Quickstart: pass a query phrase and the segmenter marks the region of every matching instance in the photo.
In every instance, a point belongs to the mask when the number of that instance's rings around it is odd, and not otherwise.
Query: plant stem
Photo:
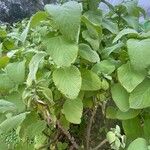
[[[89,150],[90,150],[90,146],[91,134],[91,130],[94,118],[95,115],[97,110],[97,107],[95,106],[92,112],[92,114],[87,128],[87,132],[86,145],[86,149]]]
[[[61,129],[61,130],[63,133],[68,139],[75,149],[78,149],[79,147],[75,140],[73,136],[70,136],[72,135],[68,132],[70,131],[65,130],[61,125],[57,119],[56,123],[58,128]]]

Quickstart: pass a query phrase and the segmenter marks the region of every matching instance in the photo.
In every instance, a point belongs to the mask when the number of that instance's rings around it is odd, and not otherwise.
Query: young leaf
[[[89,61],[90,62],[95,63],[100,61],[100,60],[99,56],[97,52],[92,50],[90,47],[90,46],[87,45],[82,43],[83,44],[79,44],[79,55],[83,58]]]
[[[150,49],[149,51],[150,43],[150,39],[139,40],[135,39],[129,39],[127,42],[127,44],[128,52],[131,63],[131,64],[133,67],[135,69],[139,71],[143,70],[150,66]]]
[[[129,110],[129,95],[125,89],[119,84],[114,84],[116,85],[113,85],[111,89],[112,97],[114,101],[117,106],[121,111],[125,112]]]
[[[136,30],[128,28],[124,29],[118,33],[116,37],[114,38],[113,43],[117,42],[117,41],[123,37],[125,35],[131,34],[135,34],[138,35],[138,32]]]
[[[78,99],[69,100],[71,99],[66,100],[63,106],[63,113],[64,113],[67,120],[72,123],[76,124],[80,124],[81,122],[82,113],[83,109],[83,105],[82,100],[77,98]]]
[[[131,93],[129,99],[130,108],[138,109],[142,109],[148,107],[150,107],[150,79],[145,79],[142,83],[137,86]]]
[[[29,64],[29,72],[28,76],[27,81],[26,81],[28,86],[30,86],[32,83],[32,81],[36,80],[36,74],[38,70],[39,65],[42,59],[43,59],[45,55],[46,54],[41,52],[36,54],[32,57],[32,58]]]
[[[118,78],[123,87],[129,92],[132,92],[135,88],[138,85],[143,81],[146,75],[146,72],[145,71],[141,72],[141,71],[139,72],[134,70],[130,64],[130,62],[127,63],[121,66],[118,70]]]
[[[127,150],[148,150],[148,146],[146,140],[142,138],[137,138],[137,139],[130,143],[130,144]]]
[[[61,7],[61,5],[57,5],[51,4],[45,6],[45,9],[56,23],[60,31],[66,39],[77,42],[78,40],[79,33],[80,27],[80,20],[82,9],[81,5],[78,3],[74,1],[64,3]]]
[[[101,89],[101,81],[98,75],[92,71],[90,70],[83,69],[82,71],[81,69],[82,83],[81,90],[90,91],[95,91]]]
[[[81,76],[80,72],[77,67],[73,66],[71,66],[69,67],[56,69],[53,74],[53,80],[56,86],[60,92],[64,94],[67,98],[71,99],[75,99],[78,95],[81,87]]]
[[[56,65],[60,67],[61,66],[67,66],[67,67],[71,65],[73,62],[74,64],[75,59],[77,58],[78,52],[78,48],[77,44],[66,41],[62,36],[58,36],[58,37],[51,38],[46,40],[46,43],[45,41],[47,48],[47,53],[50,54],[50,55],[55,63],[56,63]]]

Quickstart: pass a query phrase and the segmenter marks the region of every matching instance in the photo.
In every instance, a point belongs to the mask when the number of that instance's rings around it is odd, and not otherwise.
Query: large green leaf
[[[146,140],[142,138],[138,138],[132,142],[129,146],[127,150],[148,150],[148,146]]]
[[[82,83],[81,89],[87,91],[93,91],[101,89],[101,81],[98,75],[92,71],[90,70],[83,69],[82,71],[81,69]]]
[[[50,54],[50,55],[55,63],[56,63],[57,66],[70,66],[75,60],[78,54],[78,48],[77,44],[72,43],[65,40],[62,36],[58,36],[58,37],[51,38],[46,40],[46,42],[45,42],[47,46],[47,53]]]
[[[39,65],[42,59],[43,59],[45,55],[46,54],[41,52],[36,54],[32,57],[32,58],[29,64],[29,72],[28,76],[27,81],[26,81],[28,86],[29,86],[33,83],[31,82],[35,80],[36,82],[36,74],[38,70]]]
[[[93,49],[89,48],[91,47],[85,44],[79,44],[79,55],[83,58],[89,61],[90,62],[91,62],[95,63],[100,61],[100,60],[99,56],[97,52],[92,50]]]
[[[23,62],[17,62],[11,63],[6,66],[5,71],[7,75],[10,79],[11,80],[16,84],[22,84],[24,82],[25,78],[25,61],[21,61]]]
[[[4,133],[8,132],[13,129],[18,127],[23,121],[25,118],[27,113],[21,113],[21,114],[8,118],[3,122],[0,124],[0,132],[6,132]]]
[[[114,101],[117,106],[121,111],[125,112],[129,110],[129,95],[125,89],[119,84],[114,84],[116,85],[113,85],[111,89],[112,97]]]
[[[73,1],[65,3],[61,6],[62,5],[56,5],[52,4],[48,5],[45,6],[46,11],[49,13],[52,18],[56,23],[60,31],[63,35],[66,38],[72,41],[78,41],[79,32],[80,28],[80,20],[82,9],[81,5],[78,3]]]
[[[139,109],[145,108],[150,106],[150,79],[145,79],[142,83],[137,86],[131,93],[129,98],[130,108]]]
[[[135,87],[143,81],[146,75],[147,74],[143,71],[142,73],[141,71],[139,72],[135,71],[132,67],[129,62],[128,63],[121,66],[118,70],[118,78],[123,87],[129,92],[131,92],[134,88],[135,90]]]
[[[138,35],[138,32],[136,30],[128,28],[126,28],[124,29],[118,33],[116,37],[114,38],[113,43],[117,42],[117,41],[125,35],[131,34],[135,34]]]
[[[150,66],[150,49],[149,51],[150,45],[150,39],[139,40],[135,39],[131,39],[127,41],[128,54],[129,54],[130,59],[131,63],[136,70],[143,70]]]
[[[83,109],[83,105],[82,100],[77,98],[78,99],[69,100],[69,99],[65,101],[65,102],[63,106],[63,113],[64,113],[67,120],[72,123],[76,124],[80,124],[81,122],[82,113]]]
[[[56,86],[60,92],[61,92],[67,97],[70,99],[75,99],[78,95],[81,88],[81,76],[80,72],[77,67],[73,66],[71,66],[69,67],[56,69],[53,74],[53,80]]]
[[[141,137],[143,133],[143,129],[142,129],[140,120],[137,116],[136,118],[125,120],[122,121],[122,125],[126,136],[128,137],[128,141],[133,140],[134,140],[138,137]]]

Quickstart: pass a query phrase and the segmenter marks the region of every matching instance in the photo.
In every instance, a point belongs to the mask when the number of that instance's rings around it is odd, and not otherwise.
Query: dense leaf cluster
[[[128,1],[114,7],[104,0],[101,0],[109,7],[110,11],[106,14],[97,8],[98,0],[92,1],[91,0],[80,3],[73,1],[58,5],[49,4],[45,6],[45,11],[41,11],[32,16],[30,20],[24,20],[11,26],[0,25],[0,132],[1,136],[0,141],[0,149],[31,150],[36,149],[51,150],[56,149],[60,150],[71,149],[93,149],[95,150],[104,148],[117,150],[121,149],[134,150],[148,150],[150,135],[149,122],[150,124],[150,81],[149,77],[150,73],[150,21],[145,19],[145,23],[140,23],[139,19],[142,14],[146,17],[143,9],[137,6],[137,2],[133,1]],[[104,134],[105,139],[99,138],[93,139],[92,133],[92,126],[100,126],[95,117],[101,113],[104,126],[95,132]],[[120,120],[123,126],[108,126],[105,123],[110,119]],[[97,139],[104,140],[98,145]]]

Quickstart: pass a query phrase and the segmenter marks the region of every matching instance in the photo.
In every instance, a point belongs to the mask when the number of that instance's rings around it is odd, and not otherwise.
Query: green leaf
[[[43,11],[40,11],[38,12],[31,17],[30,22],[30,28],[33,28],[37,26],[41,21],[45,20],[48,16],[48,14],[47,13]]]
[[[106,110],[106,117],[112,119],[126,120],[134,118],[140,113],[140,110],[129,109],[127,112],[123,112],[118,109],[115,108],[111,106],[108,106]]]
[[[32,123],[27,127],[25,133],[26,131],[26,136],[32,139],[33,137],[34,139],[35,135],[38,135],[42,133],[42,132],[46,127],[46,122],[42,120],[37,120],[37,122],[33,123]]]
[[[127,150],[148,150],[148,146],[146,140],[142,138],[138,138],[132,142],[129,146]]]
[[[150,122],[150,118],[149,114],[145,116],[144,119],[144,124],[143,129],[144,133],[144,137],[148,140],[150,139],[150,131],[149,126]]]
[[[82,71],[81,69],[82,83],[81,90],[90,91],[95,91],[101,89],[101,81],[98,75],[92,71],[90,70],[83,69]]]
[[[9,61],[9,57],[5,56],[1,57],[0,58],[0,69],[5,67],[8,63]]]
[[[18,62],[10,63],[6,66],[5,71],[8,76],[10,79],[12,81],[16,84],[22,84],[24,82],[25,78],[25,61],[21,61],[23,62]]]
[[[121,49],[124,45],[124,43],[120,42],[112,46],[108,47],[107,47],[103,50],[102,51],[102,55],[104,58],[108,58],[109,56],[112,52],[115,52]]]
[[[100,43],[102,38],[102,28],[100,24],[101,17],[98,15],[101,15],[101,12],[99,11],[94,11],[96,12],[90,11],[86,12],[85,13],[82,17],[83,18],[81,18],[84,23],[86,24],[87,30],[83,31],[82,34],[83,38],[88,42],[89,42],[89,43],[95,51],[99,50]]]
[[[75,99],[78,95],[80,91],[81,85],[81,76],[80,72],[77,67],[73,66],[69,66],[71,67],[61,68],[60,68],[54,71],[53,76],[53,80],[56,86],[60,92],[64,94],[67,98],[71,99]]]
[[[41,90],[44,96],[48,99],[51,104],[54,104],[53,98],[53,94],[51,90],[52,89],[50,89],[46,87],[41,87]]]
[[[80,27],[80,20],[82,9],[81,5],[78,3],[74,1],[64,3],[61,7],[61,5],[56,5],[52,4],[48,5],[45,6],[46,11],[49,13],[52,18],[56,23],[60,31],[66,39],[77,42],[78,40],[79,33]]]
[[[103,28],[107,29],[108,30],[114,34],[118,34],[119,31],[117,23],[112,22],[110,19],[105,19],[107,18],[103,19],[102,24]]]
[[[124,29],[118,33],[116,37],[114,38],[113,43],[117,42],[117,41],[123,37],[125,35],[131,34],[135,34],[138,35],[138,32],[136,30],[128,28],[126,28]]]
[[[131,62],[131,64],[134,68],[135,69],[139,71],[143,70],[150,66],[150,49],[149,51],[150,43],[150,39],[139,40],[135,39],[131,39],[127,41],[127,45],[129,57]]]
[[[142,130],[140,119],[137,117],[136,118],[125,120],[122,121],[123,128],[126,136],[128,137],[128,141],[130,141],[131,139],[131,141],[136,139],[137,137],[141,137],[143,133]]]
[[[36,54],[32,57],[32,58],[29,64],[29,72],[28,76],[27,81],[26,81],[28,86],[30,86],[34,80],[35,82],[36,80],[36,73],[37,73],[40,62],[41,62],[45,55],[45,53],[40,52]]]
[[[101,26],[102,20],[102,12],[100,10],[96,10],[92,11],[90,10],[86,12],[83,14],[83,17],[90,21],[93,25],[97,26]]]
[[[29,21],[26,27],[21,34],[19,40],[20,38],[20,41],[24,44],[26,40],[29,30],[30,26],[30,21]]]
[[[94,71],[95,73],[100,75],[103,74],[109,75],[110,74],[115,70],[115,66],[111,61],[107,60],[104,60],[100,62],[95,64],[92,69],[93,73]]]
[[[22,123],[26,116],[27,112],[23,113],[22,113],[18,115],[14,116],[10,118],[8,118],[3,122],[0,124],[0,132],[5,132],[6,133],[15,128],[16,128]]]
[[[80,124],[81,122],[82,113],[83,109],[83,105],[82,100],[77,98],[77,99],[70,100],[66,100],[63,106],[63,113],[64,113],[67,120],[72,123],[76,124]]]
[[[108,140],[110,144],[114,142],[116,140],[116,136],[114,132],[110,131],[107,133],[107,140]]]
[[[143,81],[146,75],[146,72],[141,72],[141,71],[139,72],[135,71],[130,64],[130,62],[127,63],[123,65],[119,68],[117,74],[118,72],[118,78],[123,87],[129,92],[132,92],[136,87],[138,85]]]
[[[91,47],[85,44],[79,44],[79,55],[83,58],[89,61],[90,62],[91,62],[95,63],[100,61],[100,60],[99,56],[97,52],[92,50],[93,49],[89,48]]]
[[[117,106],[121,111],[125,112],[129,110],[129,95],[125,89],[119,84],[114,84],[111,89],[112,97],[114,101]]]
[[[16,111],[16,107],[15,104],[12,103],[8,101],[1,99],[0,100],[0,113],[11,112],[15,112]]]
[[[100,41],[97,39],[91,37],[89,32],[90,31],[86,30],[82,32],[82,36],[91,46],[94,50],[98,50],[99,48]]]
[[[6,74],[0,74],[0,93],[7,92],[14,87],[14,84]]]
[[[129,99],[130,108],[139,109],[146,108],[150,106],[150,79],[145,79],[142,83],[137,86],[131,93]]]
[[[14,104],[16,107],[17,112],[21,113],[21,112],[25,111],[26,106],[22,98],[22,91],[25,89],[18,89],[18,91],[11,92],[11,93],[6,96],[6,100]]]
[[[58,37],[51,38],[46,40],[47,49],[47,53],[50,54],[50,55],[55,63],[56,63],[56,65],[60,67],[61,66],[67,66],[67,67],[71,65],[76,60],[78,53],[78,48],[77,44],[72,43],[65,40],[62,36],[58,36]]]
[[[127,16],[122,16],[122,18],[126,21],[129,26],[130,27],[135,29],[138,30],[139,26],[139,19],[137,17],[126,15]]]

